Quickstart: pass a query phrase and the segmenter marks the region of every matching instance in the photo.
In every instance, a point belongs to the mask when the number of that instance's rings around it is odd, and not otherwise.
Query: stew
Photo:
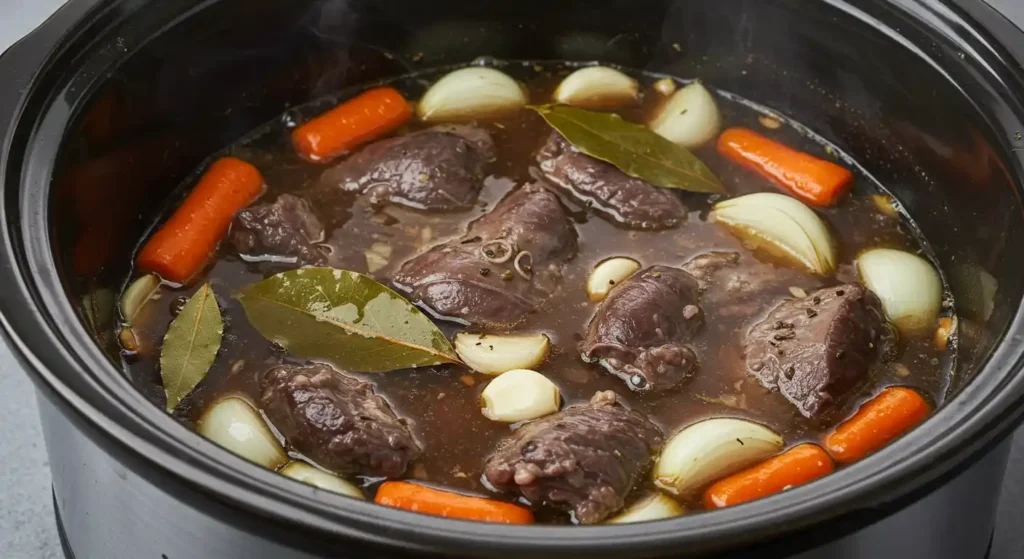
[[[951,299],[912,222],[896,202],[837,149],[769,109],[701,83],[593,65],[493,63],[423,73],[312,102],[249,134],[210,159],[143,244],[121,302],[123,356],[127,372],[179,421],[245,458],[325,490],[424,513],[488,522],[585,524],[653,520],[743,503],[807,483],[875,452],[925,419],[942,398],[956,354],[956,322]]]

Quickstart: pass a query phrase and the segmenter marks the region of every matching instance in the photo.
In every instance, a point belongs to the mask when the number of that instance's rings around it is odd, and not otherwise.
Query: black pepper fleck
[[[489,275],[490,271],[490,269],[488,268],[481,268],[479,272],[480,272],[480,275],[485,277]]]
[[[817,304],[816,305],[821,303],[821,299],[820,296],[816,296],[812,298],[813,304]]]
[[[836,294],[841,297],[845,295],[845,291],[843,290],[837,290]]]
[[[819,314],[814,309],[808,308],[805,310],[806,314],[809,318],[813,318],[817,316]]]

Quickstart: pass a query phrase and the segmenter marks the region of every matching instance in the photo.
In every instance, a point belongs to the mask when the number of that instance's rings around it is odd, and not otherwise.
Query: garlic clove
[[[556,385],[544,376],[534,371],[526,369],[517,369],[503,373],[490,382],[484,389],[481,395],[483,407],[482,412],[488,419],[508,423],[514,423],[538,418],[557,412],[561,403],[560,391]]]
[[[605,522],[614,524],[644,522],[667,519],[685,514],[685,508],[676,500],[658,491],[642,498],[611,519]]]
[[[272,433],[262,417],[249,403],[237,397],[228,397],[216,402],[205,411],[197,424],[197,432],[203,436],[224,448],[252,462],[273,470],[286,463],[288,459],[278,441]]]
[[[160,279],[154,274],[147,274],[136,279],[125,291],[121,299],[121,314],[126,324],[131,325],[139,312],[158,290],[161,283]]]
[[[655,466],[653,475],[656,486],[674,495],[689,495],[699,490],[712,481],[725,477],[763,460],[779,452],[783,446],[783,438],[766,427],[750,421],[731,418],[713,418],[696,423],[685,428],[673,435],[664,448]]]
[[[717,136],[721,128],[721,118],[717,104],[713,96],[699,81],[695,81],[676,91],[657,109],[649,126],[654,132],[679,145],[691,149],[705,145]]]
[[[864,285],[878,297],[888,319],[905,335],[916,336],[933,332],[941,309],[943,290],[941,279],[932,264],[923,258],[905,251],[879,248],[863,252],[856,260],[856,267]]]
[[[427,122],[450,121],[463,121],[481,118],[495,118],[514,113],[526,105],[527,97],[522,87],[512,78],[500,71],[493,68],[473,66],[454,70],[443,77],[430,87],[418,104],[417,110],[420,119]]]
[[[456,352],[465,364],[474,370],[486,374],[494,375],[517,369],[531,369],[539,366],[547,357],[550,350],[550,342],[547,336],[542,334],[527,335],[472,334],[463,332],[455,336],[454,345]]]
[[[556,102],[588,109],[614,109],[636,101],[639,91],[639,85],[636,80],[617,70],[602,66],[593,66],[577,70],[562,80],[554,94],[554,98]]]
[[[627,257],[614,257],[601,262],[596,266],[589,276],[586,288],[589,299],[594,302],[602,301],[614,287],[624,281],[640,269],[641,265],[638,261]]]
[[[292,479],[332,492],[363,500],[366,498],[361,489],[345,479],[302,462],[292,461],[280,470],[281,474]]]

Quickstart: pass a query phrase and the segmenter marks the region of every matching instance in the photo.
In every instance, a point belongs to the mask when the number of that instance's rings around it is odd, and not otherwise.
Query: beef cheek
[[[484,478],[496,489],[520,493],[532,503],[543,504],[570,511],[580,524],[595,524],[623,507],[626,496],[651,468],[654,454],[660,447],[663,435],[659,428],[642,415],[616,404],[616,395],[612,391],[598,392],[587,405],[569,407],[560,412],[527,424],[519,429],[487,460],[484,470]]]
[[[235,248],[243,258],[269,259],[288,261],[304,265],[324,265],[327,257],[315,246],[324,240],[324,228],[306,200],[290,194],[281,194],[275,202],[258,204],[242,210],[235,217],[232,225],[230,238]]]
[[[815,290],[804,298],[786,300],[769,312],[765,319],[752,327],[748,332],[745,345],[745,363],[747,372],[768,389],[777,389],[806,417],[815,417],[862,379],[878,356],[889,359],[896,348],[895,333],[884,317],[878,298],[861,284],[852,283]]]
[[[675,193],[668,189],[658,187],[641,179],[629,176],[611,164],[581,153],[555,131],[537,156],[541,171],[549,181],[563,188],[586,205],[594,208],[625,227],[633,229],[665,229],[674,227],[685,221],[687,210]]]
[[[471,223],[464,237],[437,246],[405,262],[393,278],[393,284],[414,303],[426,309],[438,318],[487,327],[507,327],[517,322],[555,291],[560,284],[564,263],[576,255],[577,233],[559,199],[539,182],[517,188],[500,201],[492,211]]]
[[[681,269],[664,266],[652,266],[635,274],[612,289],[591,320],[588,333],[581,347],[582,357],[587,362],[597,362],[607,370],[626,381],[627,385],[635,391],[664,390],[673,388],[691,376],[697,365],[696,355],[686,344],[703,322],[703,311],[698,303],[699,285],[696,279]]]
[[[421,451],[404,420],[397,418],[387,402],[374,392],[372,385],[342,374],[325,364],[312,364],[307,366],[283,365],[272,369],[264,375],[261,385],[261,403],[264,413],[291,446],[323,467],[343,475],[383,476],[390,478],[401,477],[409,462],[420,455]]]
[[[484,129],[466,125],[444,125],[413,133],[372,143],[324,172],[313,187],[318,196],[329,200],[331,191],[369,194],[374,200],[382,203],[386,201],[424,210],[466,210],[474,205],[482,185],[484,165],[495,158],[495,148],[490,134]]]

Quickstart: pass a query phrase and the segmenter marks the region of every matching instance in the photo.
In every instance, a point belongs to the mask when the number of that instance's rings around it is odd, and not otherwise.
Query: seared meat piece
[[[316,247],[316,243],[323,241],[324,231],[322,224],[313,212],[305,199],[288,194],[283,194],[273,203],[258,204],[240,211],[235,217],[231,230],[231,239],[238,252],[245,256],[269,256],[276,259],[291,260],[304,265],[322,265],[326,263],[325,255]]]
[[[471,223],[464,237],[437,246],[405,262],[393,279],[395,286],[413,302],[427,309],[436,317],[484,326],[507,326],[515,323],[555,291],[560,282],[564,263],[575,256],[577,248],[576,232],[558,198],[539,182],[518,188],[498,203],[492,211]]]
[[[408,463],[422,453],[404,420],[397,418],[386,401],[375,393],[371,384],[346,376],[323,364],[312,364],[307,366],[283,365],[266,372],[261,384],[261,403],[264,413],[291,446],[323,467],[338,473],[396,478],[402,475]]]
[[[760,262],[748,256],[740,265],[740,253],[728,251],[712,251],[694,257],[680,267],[697,279],[700,284],[702,302],[717,316],[747,317],[760,314],[764,309],[763,299],[774,292],[780,294],[788,292],[790,287],[808,284],[806,274],[792,268]]]
[[[814,417],[864,377],[873,361],[880,355],[887,360],[895,347],[895,332],[885,320],[878,298],[861,284],[851,283],[817,290],[800,299],[785,300],[769,313],[765,319],[751,328],[747,336],[745,354],[747,372],[768,388],[776,388],[807,417]]]
[[[591,206],[609,216],[616,222],[630,229],[666,229],[676,226],[686,220],[687,210],[675,193],[668,189],[657,187],[641,179],[629,176],[611,164],[581,153],[555,131],[537,156],[541,171],[553,183],[564,188],[586,205]]]
[[[313,188],[320,192],[335,190],[358,193],[367,192],[376,200],[382,202],[388,201],[419,209],[438,210],[463,210],[474,205],[482,185],[484,164],[495,158],[494,144],[488,132],[480,128],[462,125],[447,125],[372,143],[323,173]]]
[[[597,361],[610,372],[623,379],[632,390],[641,391],[671,389],[690,376],[696,368],[697,360],[693,350],[686,344],[703,322],[704,314],[698,303],[699,286],[697,281],[688,273],[680,269],[663,266],[653,266],[635,274],[611,290],[591,320],[588,334],[581,347],[582,357],[587,362]]]
[[[534,504],[543,504],[572,511],[576,521],[582,524],[595,524],[623,507],[625,497],[646,474],[662,441],[661,430],[641,414],[617,405],[614,391],[596,393],[588,405],[569,407],[560,412],[527,424],[517,430],[511,437],[486,463],[484,473],[486,480],[497,489],[520,493]]]

